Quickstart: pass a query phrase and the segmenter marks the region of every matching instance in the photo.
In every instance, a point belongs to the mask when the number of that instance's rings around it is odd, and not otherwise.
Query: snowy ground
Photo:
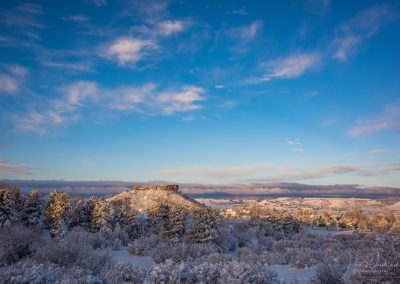
[[[351,230],[331,230],[320,228],[310,228],[309,227],[308,232],[313,235],[323,236],[328,237],[326,236],[344,235],[351,234],[354,232]]]
[[[269,266],[268,268],[273,271],[275,271],[278,275],[278,280],[283,283],[293,283],[306,284],[311,283],[311,281],[316,272],[316,268],[314,267],[303,269],[295,269],[291,268],[287,265],[277,265],[275,266]]]
[[[269,269],[276,272],[278,276],[278,280],[282,283],[297,283],[302,284],[311,283],[311,280],[315,274],[317,268],[313,267],[305,269],[297,269],[291,268],[287,265],[277,265],[275,266],[268,266]],[[121,247],[121,249],[116,251],[112,251],[111,254],[113,261],[118,264],[131,264],[138,267],[149,267],[153,265],[153,261],[151,257],[147,256],[138,256],[132,255],[128,253],[127,247]]]
[[[153,261],[151,257],[147,256],[138,256],[132,255],[128,253],[127,247],[121,247],[121,249],[116,251],[112,251],[111,254],[112,258],[115,263],[120,264],[125,263],[140,267],[149,267],[153,265]]]

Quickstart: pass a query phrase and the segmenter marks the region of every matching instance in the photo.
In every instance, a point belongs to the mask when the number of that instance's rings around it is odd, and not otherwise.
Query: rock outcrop
[[[203,206],[202,204],[182,193],[181,192],[178,185],[151,185],[147,186],[135,186],[132,190],[123,192],[108,199],[111,201],[120,200],[129,200],[132,207],[139,211],[147,211],[151,208],[156,205],[162,204],[167,205],[174,205],[183,207],[190,211]]]
[[[149,186],[138,186],[134,187],[134,190],[138,191],[139,190],[158,190],[171,191],[177,193],[181,193],[178,185],[151,185]]]

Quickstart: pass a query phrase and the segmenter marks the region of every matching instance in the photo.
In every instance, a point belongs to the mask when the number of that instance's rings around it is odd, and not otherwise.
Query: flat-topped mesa
[[[168,191],[169,191],[181,194],[181,192],[178,185],[150,185],[148,186],[135,186],[134,189],[135,191],[148,190]]]

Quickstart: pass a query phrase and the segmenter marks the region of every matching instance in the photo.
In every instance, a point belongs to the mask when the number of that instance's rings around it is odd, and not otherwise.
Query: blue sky
[[[313,184],[357,184],[371,186],[400,186],[400,1],[340,1],[318,0],[296,1],[176,1],[127,1],[88,0],[84,1],[1,1],[0,9],[0,179],[43,179],[149,181],[160,180],[225,184],[264,182],[299,182]]]

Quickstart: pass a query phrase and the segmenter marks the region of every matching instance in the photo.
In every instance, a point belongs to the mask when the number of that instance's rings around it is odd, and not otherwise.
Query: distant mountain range
[[[371,187],[354,184],[320,185],[312,185],[297,183],[260,183],[238,184],[211,184],[189,183],[180,183],[181,192],[195,198],[240,198],[253,197],[257,198],[270,197],[359,197],[381,198],[386,197],[400,197],[400,188],[394,187]],[[87,196],[94,195],[111,196],[130,189],[135,186],[140,185],[165,184],[174,184],[174,182],[164,181],[142,182],[104,181],[75,181],[53,180],[0,180],[0,184],[19,187],[22,191],[29,191],[33,189],[37,189],[46,192],[56,189],[61,189],[66,191],[72,195],[78,195]]]

